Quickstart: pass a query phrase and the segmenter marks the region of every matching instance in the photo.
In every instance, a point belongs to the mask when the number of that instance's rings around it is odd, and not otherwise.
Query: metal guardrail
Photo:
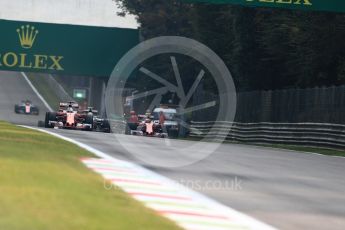
[[[323,147],[341,149],[345,149],[345,125],[338,124],[316,123],[267,123],[269,122],[258,123],[218,122],[191,122],[191,130],[190,137],[203,137],[207,134],[209,138],[220,139],[225,139],[228,141],[241,142],[257,144],[281,144],[300,145],[314,147]],[[213,131],[210,131],[212,127]]]

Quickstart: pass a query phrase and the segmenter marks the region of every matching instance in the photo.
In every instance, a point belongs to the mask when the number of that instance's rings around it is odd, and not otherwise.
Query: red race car
[[[154,123],[151,119],[147,118],[146,119],[139,123],[136,130],[131,130],[131,135],[147,136],[154,137],[159,137],[164,138],[168,137],[167,133],[163,132],[161,125],[158,123]]]
[[[56,112],[48,112],[46,113],[45,122],[45,127],[48,128],[58,128],[75,129],[86,130],[91,131],[93,128],[93,120],[94,122],[93,114],[83,113],[85,112],[79,112],[79,105],[75,102],[69,102],[65,103],[60,103],[59,110]]]

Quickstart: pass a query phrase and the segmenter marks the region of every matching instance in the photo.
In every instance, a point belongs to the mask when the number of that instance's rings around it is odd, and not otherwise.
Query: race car
[[[178,137],[179,133],[179,130],[180,126],[178,120],[176,119],[177,117],[177,110],[174,108],[170,108],[167,106],[162,105],[162,106],[159,107],[154,109],[152,114],[153,116],[153,120],[154,124],[160,124],[161,121],[160,120],[161,115],[163,115],[164,119],[163,124],[164,122],[164,126],[163,130],[169,134],[169,137]]]
[[[87,114],[78,111],[79,109],[79,105],[75,102],[69,102],[65,103],[60,103],[58,112],[48,112],[46,113],[45,122],[45,127],[48,128],[57,128],[72,129],[76,129],[92,131],[93,129],[93,121],[94,119],[92,114]]]
[[[141,122],[140,122],[136,130],[132,130],[130,131],[131,135],[147,136],[152,137],[159,137],[164,138],[168,137],[168,134],[164,132],[160,124],[155,123],[150,119],[148,118]]]
[[[104,132],[109,133],[111,132],[110,123],[107,119],[100,117],[98,111],[93,109],[93,107],[90,107],[86,110],[82,111],[82,114],[93,116],[93,130],[99,132]]]
[[[30,100],[24,100],[17,104],[16,104],[14,108],[14,112],[18,114],[35,115],[39,115],[39,108],[33,104]]]

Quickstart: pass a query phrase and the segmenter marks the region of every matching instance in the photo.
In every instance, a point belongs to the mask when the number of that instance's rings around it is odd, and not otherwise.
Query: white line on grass
[[[29,85],[34,92],[43,103],[50,112],[54,111],[53,110],[47,102],[38,91],[32,83],[28,78],[26,74],[23,72],[21,72],[22,75]]]

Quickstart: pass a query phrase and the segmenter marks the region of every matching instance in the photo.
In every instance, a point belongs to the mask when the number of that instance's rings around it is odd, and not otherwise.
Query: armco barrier
[[[191,130],[190,137],[202,137],[207,134],[213,138],[224,138],[228,141],[263,144],[284,144],[299,145],[315,147],[323,147],[341,149],[345,149],[345,125],[338,124],[316,123],[248,123],[226,122],[191,122]],[[217,132],[209,132],[211,127],[216,128]]]

